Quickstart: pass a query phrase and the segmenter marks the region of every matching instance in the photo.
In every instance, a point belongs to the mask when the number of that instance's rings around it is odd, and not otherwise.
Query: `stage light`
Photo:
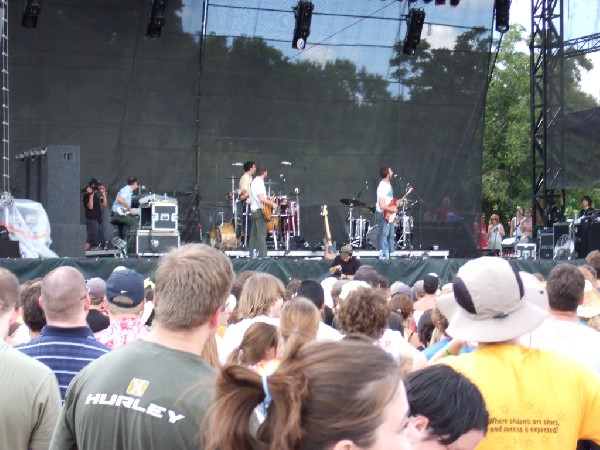
[[[21,26],[28,28],[36,28],[37,24],[38,17],[41,11],[42,0],[25,0],[25,3],[23,12]]]
[[[510,0],[495,0],[495,6],[494,4],[495,13],[496,25],[495,27],[497,31],[501,33],[505,33],[509,28],[509,18]]]
[[[416,51],[416,48],[420,41],[420,38],[425,18],[425,12],[421,9],[416,9],[412,8],[409,12],[407,19],[407,31],[403,47],[403,53],[406,55],[414,55]]]
[[[296,20],[292,44],[292,48],[303,50],[306,45],[307,39],[310,33],[310,27],[314,6],[312,2],[303,0],[299,0],[298,4],[293,8],[295,20]]]
[[[161,34],[162,26],[166,23],[167,0],[153,0],[152,2],[151,15],[148,24],[146,35],[152,38],[159,38]]]

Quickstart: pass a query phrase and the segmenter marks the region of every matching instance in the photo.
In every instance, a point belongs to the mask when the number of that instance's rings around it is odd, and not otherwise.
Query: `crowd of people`
[[[96,277],[86,280],[76,268],[61,266],[39,279],[20,283],[10,271],[0,268],[0,412],[0,449],[98,449],[181,448],[219,450],[260,449],[404,449],[580,449],[599,449],[600,437],[600,334],[599,251],[590,252],[584,265],[557,264],[546,278],[518,270],[512,262],[491,255],[466,262],[450,283],[443,284],[435,272],[410,286],[397,279],[393,284],[367,264],[358,265],[352,275],[344,276],[343,261],[322,281],[292,279],[285,285],[271,274],[248,271],[236,275],[226,254],[204,244],[187,244],[160,257],[153,281],[126,267],[118,267],[106,280]]]

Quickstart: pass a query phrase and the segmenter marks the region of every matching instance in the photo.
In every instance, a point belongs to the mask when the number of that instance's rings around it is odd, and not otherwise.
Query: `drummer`
[[[335,257],[329,269],[329,273],[336,278],[352,280],[356,272],[361,265],[360,260],[351,255],[353,250],[352,245],[348,244],[341,247],[340,254]]]

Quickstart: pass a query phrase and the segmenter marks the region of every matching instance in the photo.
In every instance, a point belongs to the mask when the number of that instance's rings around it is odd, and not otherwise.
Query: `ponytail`
[[[302,372],[288,373],[277,373],[262,376],[247,367],[233,364],[223,368],[215,386],[216,399],[203,422],[201,430],[206,450],[267,450],[292,449],[298,446],[303,435],[301,420],[302,405],[308,393],[308,382]],[[271,400],[265,407],[266,419],[255,434],[253,431],[252,422],[255,408],[265,402],[268,394]]]

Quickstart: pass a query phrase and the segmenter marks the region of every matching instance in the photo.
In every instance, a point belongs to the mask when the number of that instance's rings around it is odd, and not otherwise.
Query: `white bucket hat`
[[[540,325],[548,315],[548,300],[546,290],[534,276],[525,272],[520,272],[507,261],[497,257],[483,257],[468,262],[460,268],[453,284],[453,293],[440,296],[436,300],[439,309],[449,321],[448,334],[455,338],[467,341],[488,342],[500,342],[516,338],[532,331]]]

